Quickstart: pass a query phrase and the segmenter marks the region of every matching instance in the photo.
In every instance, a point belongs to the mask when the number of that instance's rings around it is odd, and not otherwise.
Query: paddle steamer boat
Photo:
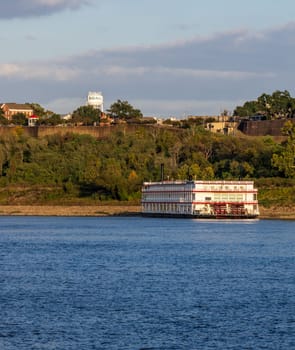
[[[142,212],[143,216],[174,217],[200,218],[209,219],[256,219],[259,215],[259,208],[257,196],[257,190],[254,186],[253,181],[161,181],[159,182],[145,182],[142,187]]]

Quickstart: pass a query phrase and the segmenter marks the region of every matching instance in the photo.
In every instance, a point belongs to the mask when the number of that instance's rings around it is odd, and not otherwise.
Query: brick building
[[[27,118],[32,115],[33,115],[34,111],[33,110],[28,104],[8,103],[3,103],[0,108],[2,109],[4,117],[9,120],[11,120],[12,116],[19,113],[23,113]]]

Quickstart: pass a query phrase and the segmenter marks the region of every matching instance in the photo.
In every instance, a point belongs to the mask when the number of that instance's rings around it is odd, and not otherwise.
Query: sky
[[[104,110],[108,109],[111,104],[119,99],[128,102],[147,116],[184,118],[190,115],[218,115],[226,110],[231,114],[236,106],[255,99],[264,93],[270,94],[277,90],[287,90],[295,97],[295,0],[205,0],[25,0],[0,0],[0,103],[11,102],[23,103],[28,102],[38,103],[45,108],[61,114],[69,113],[86,103],[88,91],[101,91],[104,97]]]

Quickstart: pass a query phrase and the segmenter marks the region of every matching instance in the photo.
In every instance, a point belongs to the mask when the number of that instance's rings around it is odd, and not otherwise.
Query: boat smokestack
[[[164,179],[164,165],[165,164],[161,163],[161,180],[163,183]]]

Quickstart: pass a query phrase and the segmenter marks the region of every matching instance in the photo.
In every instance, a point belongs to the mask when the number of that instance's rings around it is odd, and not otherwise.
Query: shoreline
[[[74,216],[92,216],[96,217],[109,216],[127,216],[136,215],[140,214],[141,208],[140,206],[99,205],[95,206],[91,206],[87,205],[83,206],[71,205],[28,205],[0,205],[0,216]]]
[[[0,216],[70,216],[100,217],[109,216],[138,216],[141,212],[141,207],[133,205],[128,206],[120,205],[84,205],[86,206],[69,205],[0,205]],[[291,220],[295,220],[295,208],[291,207],[269,208],[260,207],[260,219],[272,219]]]

